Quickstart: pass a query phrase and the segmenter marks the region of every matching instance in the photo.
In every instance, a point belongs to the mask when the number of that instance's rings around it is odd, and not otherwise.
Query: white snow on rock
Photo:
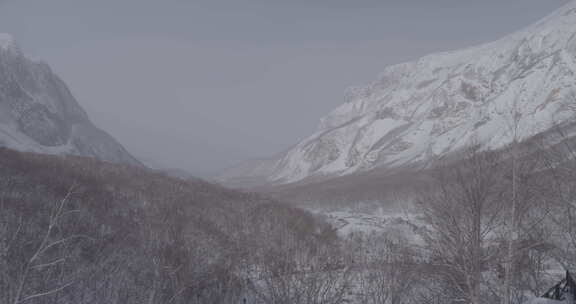
[[[219,179],[224,182],[248,180],[252,183],[269,184],[282,184],[296,182],[312,177],[336,177],[381,167],[395,167],[433,160],[456,151],[473,142],[479,142],[486,149],[500,148],[511,142],[515,107],[519,120],[520,140],[549,129],[553,124],[574,118],[576,87],[576,2],[572,2],[535,24],[494,42],[461,50],[430,55],[415,61],[388,67],[376,81],[366,86],[353,89],[346,94],[346,102],[321,119],[320,128],[312,135],[285,153],[263,163],[253,162],[226,173]]]
[[[136,165],[141,164],[133,157],[112,137],[95,126],[61,79],[55,75],[47,64],[27,58],[19,49],[12,36],[5,34],[0,34],[0,147],[6,147],[23,151],[54,154],[69,154],[93,157],[103,160],[112,162]]]

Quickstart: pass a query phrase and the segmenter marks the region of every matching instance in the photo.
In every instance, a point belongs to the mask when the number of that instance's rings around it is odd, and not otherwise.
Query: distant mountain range
[[[461,50],[430,55],[416,61],[391,66],[372,84],[350,90],[344,103],[321,120],[320,126],[315,133],[289,150],[269,159],[248,162],[223,173],[218,179],[226,185],[240,187],[299,184],[360,175],[364,172],[405,167],[421,167],[454,153],[473,142],[478,143],[486,150],[503,148],[513,141],[513,128],[518,127],[517,139],[523,140],[548,130],[553,126],[575,119],[576,100],[576,2],[572,2],[534,25],[494,42]]]
[[[92,157],[111,162],[141,166],[141,163],[111,136],[94,125],[61,79],[53,73],[49,66],[45,63],[29,59],[23,53],[10,35],[0,33],[0,146],[6,147],[22,151],[52,154],[68,154]]]

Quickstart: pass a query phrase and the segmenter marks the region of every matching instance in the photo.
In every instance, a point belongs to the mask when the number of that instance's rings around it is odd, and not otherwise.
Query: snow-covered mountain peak
[[[311,136],[277,158],[229,172],[223,176],[223,182],[259,179],[259,183],[290,183],[317,176],[340,176],[381,167],[393,167],[430,161],[459,150],[473,141],[480,142],[487,150],[502,147],[511,142],[514,117],[519,119],[520,139],[545,131],[556,123],[575,117],[576,106],[573,97],[576,92],[576,0],[566,5],[534,25],[493,42],[460,50],[428,55],[418,60],[388,67],[374,83],[347,91],[346,102],[321,119],[320,128]]]
[[[56,75],[46,63],[29,59],[18,47],[11,35],[5,34],[0,34],[0,147],[8,147],[16,150],[55,154],[72,154],[93,157],[112,162],[140,165],[140,162],[130,155],[116,140],[93,124],[86,113],[78,103],[64,82]]]

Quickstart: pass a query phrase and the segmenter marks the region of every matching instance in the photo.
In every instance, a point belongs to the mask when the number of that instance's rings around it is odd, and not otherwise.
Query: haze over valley
[[[0,0],[0,46],[0,304],[205,304],[233,303],[276,304],[501,304],[576,303],[576,191],[576,1],[356,1],[152,1]]]

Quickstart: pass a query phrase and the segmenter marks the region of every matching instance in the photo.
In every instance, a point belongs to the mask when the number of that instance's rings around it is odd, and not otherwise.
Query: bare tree
[[[258,233],[262,247],[255,260],[256,270],[249,286],[259,303],[287,303],[334,304],[344,303],[346,294],[350,290],[351,278],[351,268],[344,263],[344,258],[337,245],[336,240],[326,236],[302,217],[289,217],[277,212],[267,216],[277,219],[277,223],[289,220],[288,227],[299,227],[298,231],[291,231],[276,225],[261,228],[266,230]],[[292,212],[288,208],[285,212]]]
[[[545,224],[551,228],[554,232],[550,237],[554,242],[554,249],[551,254],[554,259],[563,265],[566,269],[573,269],[576,265],[576,228],[576,189],[574,186],[576,183],[576,146],[573,138],[566,132],[575,126],[572,124],[559,124],[555,123],[553,132],[539,142],[539,151],[541,151],[544,157],[545,167],[551,191],[548,194],[551,199],[549,216]]]
[[[386,303],[393,304],[410,303],[413,299],[412,292],[419,284],[419,269],[418,265],[417,254],[410,248],[408,240],[403,238],[394,240],[384,237],[382,238],[369,237],[365,242],[372,244],[373,250],[367,251],[368,257],[364,259],[367,263],[364,265],[357,265],[358,269],[358,274],[361,291],[360,301],[364,304],[375,304]]]
[[[497,154],[478,151],[477,147],[470,147],[467,152],[463,161],[456,166],[452,167],[439,168],[436,177],[436,188],[428,196],[422,199],[418,205],[422,208],[424,219],[430,231],[424,235],[431,262],[447,280],[455,291],[466,301],[473,304],[481,304],[482,292],[482,287],[485,282],[483,273],[488,269],[488,265],[496,259],[498,253],[491,242],[501,224],[503,208],[500,200],[502,191],[500,160]]]
[[[25,303],[41,298],[56,297],[62,292],[76,284],[81,280],[79,275],[83,269],[74,269],[71,274],[65,270],[70,268],[66,264],[72,264],[74,259],[73,248],[86,240],[92,240],[92,237],[81,232],[66,232],[64,226],[65,218],[81,211],[67,207],[74,193],[74,187],[71,187],[60,201],[54,204],[47,215],[48,218],[41,232],[34,229],[37,224],[38,217],[26,215],[22,213],[17,216],[16,223],[7,218],[0,219],[0,226],[4,228],[0,232],[4,238],[8,237],[8,241],[0,248],[4,255],[2,260],[11,264],[3,267],[4,281],[9,280],[6,303],[18,304]],[[0,204],[0,208],[6,207],[6,195]],[[16,224],[17,228],[9,232],[8,225]],[[18,255],[18,259],[12,258]],[[6,215],[11,215],[7,211]]]

